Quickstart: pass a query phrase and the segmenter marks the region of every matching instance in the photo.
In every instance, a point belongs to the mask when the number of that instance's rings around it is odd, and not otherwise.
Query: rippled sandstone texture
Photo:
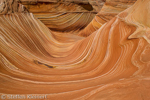
[[[113,18],[118,14],[124,10],[132,6],[136,0],[106,0],[105,3],[102,8],[96,15],[94,18],[86,28],[85,27],[83,31],[82,29],[79,33],[80,36],[85,36],[85,37],[90,35],[91,34],[95,31],[97,30],[104,24]]]
[[[118,15],[102,26],[96,31],[86,38],[78,36],[71,34],[62,34],[60,33],[56,34],[50,31],[43,23],[33,16],[33,14],[25,12],[19,13],[19,12],[0,15],[0,87],[0,93],[3,94],[47,94],[47,98],[53,100],[125,100],[150,100],[150,56],[149,58],[150,50],[149,38],[150,18],[150,0],[138,0],[132,7],[122,12]],[[5,5],[3,0],[0,4]],[[16,7],[15,5],[11,4],[12,7]],[[0,9],[4,8],[1,5]],[[2,10],[1,13],[5,13]],[[10,9],[6,11],[9,12]]]
[[[18,1],[25,4],[29,4],[33,5],[31,4],[44,3],[71,3],[76,4],[80,6],[82,6],[88,9],[90,8],[85,6],[90,6],[91,5],[94,11],[100,11],[105,1],[106,0],[16,0]]]
[[[90,23],[96,14],[98,12],[99,12],[102,7],[104,3],[104,1],[100,0],[46,0],[48,1],[44,0],[20,0],[20,4],[21,3],[26,6],[29,11],[30,12],[32,13],[48,27],[52,30],[55,31],[67,32],[71,32],[74,34],[76,34]],[[77,32],[72,32],[75,31]]]
[[[0,3],[0,15],[5,14],[9,14],[17,12],[21,12],[19,13],[23,12],[27,12],[27,9],[22,5],[17,3],[19,2],[12,0],[1,0]]]

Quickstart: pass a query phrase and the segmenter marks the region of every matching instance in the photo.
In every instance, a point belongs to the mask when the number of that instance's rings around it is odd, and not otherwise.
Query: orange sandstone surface
[[[26,96],[30,94],[47,95],[47,98],[42,99],[49,100],[150,100],[150,0],[139,0],[131,7],[120,13],[109,21],[104,24],[97,30],[87,37],[83,37],[72,34],[64,34],[52,31],[48,28],[31,13],[28,12],[24,7],[13,0],[1,0],[0,3],[0,96],[11,94],[16,95],[24,95]],[[41,100],[36,98],[35,98],[35,100]]]
[[[87,27],[80,31],[79,34],[80,36],[84,36],[84,37],[88,36],[93,33],[93,32],[97,30],[104,24],[113,18],[118,14],[128,8],[132,6],[136,0],[105,0],[105,3],[101,9],[96,15],[93,20],[89,23]]]
[[[98,12],[99,12],[102,7],[104,3],[100,0],[96,1],[91,0],[87,1],[89,0],[84,1],[86,0],[50,0],[46,1],[40,0],[20,0],[20,3],[24,5],[28,10],[30,12],[34,14],[36,18],[37,18],[41,21],[48,27],[53,31],[66,32],[71,32],[74,34],[76,34],[90,23],[96,14]],[[96,10],[95,7],[99,8],[99,10]],[[99,6],[95,5],[98,4]]]

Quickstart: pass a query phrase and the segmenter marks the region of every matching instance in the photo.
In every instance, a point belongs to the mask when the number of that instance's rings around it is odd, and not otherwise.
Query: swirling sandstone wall
[[[88,36],[92,33],[97,30],[104,24],[110,20],[122,11],[132,6],[136,0],[106,0],[105,3],[102,8],[96,15],[92,21],[90,22],[86,28],[85,27],[83,31],[82,29],[79,33],[80,36]]]
[[[55,33],[50,30],[39,20],[31,13],[21,11],[11,12],[14,10],[12,9],[7,10],[7,12],[12,11],[8,14],[2,10],[1,10],[0,21],[0,91],[1,95],[14,94],[21,94],[25,95],[32,94],[46,94],[48,99],[49,100],[150,100],[150,56],[149,58],[150,50],[149,38],[150,18],[150,0],[138,0],[133,6],[126,10],[120,13],[109,21],[100,27],[97,31],[93,32],[90,36],[86,37],[81,37],[77,35],[69,34]],[[6,1],[11,2],[11,0],[6,0],[0,3],[0,5],[7,5]],[[11,3],[11,6],[13,7],[7,6],[5,7],[13,8],[17,7],[16,5]],[[0,6],[0,10],[5,8],[4,6]]]
[[[83,0],[85,1],[79,0],[56,0],[52,1],[50,0],[46,1],[38,0],[20,0],[20,4],[21,3],[26,6],[29,11],[31,12],[48,27],[52,30],[55,31],[71,32],[75,34],[76,33],[81,30],[89,24],[92,20],[93,19],[97,12],[99,12],[102,7],[104,3],[103,1],[99,0]],[[77,32],[72,32],[72,31],[76,31]]]

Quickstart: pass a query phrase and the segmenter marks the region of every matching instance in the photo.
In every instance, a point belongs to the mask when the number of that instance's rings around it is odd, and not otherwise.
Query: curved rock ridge
[[[26,6],[30,12],[32,12],[35,16],[37,18],[40,20],[48,27],[52,30],[55,31],[68,31],[66,32],[75,31],[79,31],[83,29],[85,27],[91,22],[94,17],[96,13],[92,13],[85,9],[80,6],[77,5],[72,3],[47,3],[49,4],[41,3],[43,4],[30,5],[29,8],[27,4]]]
[[[48,27],[52,30],[55,31],[62,31],[69,32],[75,34],[76,34],[86,27],[92,20],[95,16],[100,10],[104,4],[104,1],[102,0],[65,0],[43,0],[45,1],[39,0],[20,0],[17,2],[19,2],[25,5],[26,8],[32,13]]]
[[[150,50],[150,45],[148,35],[149,21],[150,17],[148,11],[150,11],[150,0],[138,0],[133,6],[126,10],[121,13],[100,27],[97,31],[93,32],[90,36],[86,37],[82,37],[75,35],[71,34],[67,34],[55,33],[50,30],[40,21],[34,17],[32,13],[14,13],[10,14],[0,15],[0,95],[16,94],[27,95],[31,94],[46,95],[48,100],[150,100],[150,56],[149,58]],[[145,11],[139,15],[138,11]],[[139,26],[144,26],[141,28],[137,27]]]
[[[142,1],[137,1],[137,2],[133,7],[132,5],[131,9],[127,9],[127,10],[118,15],[120,17],[129,24],[133,25],[138,28],[136,30],[132,35],[130,35],[129,39],[134,38],[138,38],[142,37],[146,39],[148,43],[149,42],[150,44],[150,18],[147,16],[150,16],[150,10],[149,12],[150,7],[149,4],[150,6],[150,1],[144,0]],[[142,8],[146,8],[144,10],[140,9]],[[137,6],[139,7],[136,7]]]
[[[8,14],[16,12],[27,12],[27,10],[22,4],[18,4],[17,1],[13,0],[1,0],[0,3],[0,15],[3,14]]]
[[[113,18],[118,14],[128,8],[132,6],[136,0],[106,0],[105,4],[104,5],[100,11],[99,11],[94,18],[86,28],[80,32],[79,33],[80,36],[85,36],[85,37],[90,35],[91,34],[95,31],[97,30],[104,24]]]

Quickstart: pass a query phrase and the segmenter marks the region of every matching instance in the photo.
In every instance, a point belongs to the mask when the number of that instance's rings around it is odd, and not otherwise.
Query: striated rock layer
[[[44,24],[52,30],[55,31],[64,31],[68,32],[73,31],[79,31],[81,30],[89,24],[92,20],[96,14],[97,12],[92,10],[94,9],[92,7],[89,3],[87,4],[80,4],[72,3],[68,1],[49,2],[41,1],[36,2],[34,1],[30,2],[24,1],[21,0],[21,3],[24,4],[27,9],[35,15],[35,17],[42,21]]]
[[[24,4],[27,9],[35,15],[35,17],[42,21],[44,24],[52,30],[61,32],[59,31],[67,32],[67,33],[69,32],[74,34],[78,34],[78,32],[87,26],[92,20],[97,13],[98,12],[99,12],[104,4],[104,0],[17,0],[22,4]]]
[[[32,5],[28,8],[31,13],[32,11],[36,18],[38,18],[40,20],[48,27],[52,30],[57,31],[68,31],[66,32],[80,30],[87,26],[92,20],[94,17],[96,13],[92,13],[77,5],[70,3],[59,3],[53,4],[49,3],[51,4],[40,4],[39,6],[37,5]]]
[[[11,0],[1,0],[0,3],[0,15],[3,14],[10,14],[16,12],[21,12],[19,13],[23,12],[27,12],[27,9],[22,5],[17,3],[17,1]]]
[[[16,0],[24,4],[29,4],[33,5],[31,4],[45,3],[70,3],[77,4],[77,5],[85,7],[88,9],[88,7],[91,6],[92,6],[93,9],[92,10],[96,11],[100,11],[105,1],[106,0]],[[89,6],[87,7],[85,6]]]
[[[149,32],[150,24],[149,26],[150,18],[150,0],[138,0],[133,6],[126,10],[122,12],[118,15],[102,26],[96,31],[86,38],[78,36],[71,34],[64,34],[54,33],[49,30],[41,21],[34,17],[32,13],[14,13],[10,14],[0,15],[0,87],[0,92],[2,95],[11,94],[20,94],[24,95],[33,94],[46,94],[48,100],[110,100],[150,100],[150,56],[149,58],[150,51]],[[5,3],[2,1],[1,5]]]
[[[83,30],[79,32],[79,35],[82,36],[88,36],[92,33],[97,30],[104,24],[113,18],[122,11],[132,6],[136,0],[106,0],[105,4],[104,5],[98,14],[96,14],[96,16],[94,18],[87,27]]]

